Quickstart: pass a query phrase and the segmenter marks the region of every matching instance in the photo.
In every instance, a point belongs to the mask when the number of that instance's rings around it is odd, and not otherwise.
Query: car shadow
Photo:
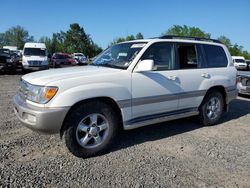
[[[235,119],[237,119],[245,115],[250,114],[250,100],[246,98],[242,98],[238,97],[238,98],[232,101],[229,106],[229,110],[228,113],[225,113],[222,118],[221,121],[222,122],[226,122]]]
[[[170,137],[176,135],[184,133],[198,129],[203,127],[197,122],[197,117],[192,117],[156,124],[147,126],[132,130],[128,131],[121,131],[118,135],[116,140],[112,148],[111,147],[111,152],[144,143],[149,141],[153,141],[162,139]],[[234,119],[237,119],[250,113],[250,100],[239,99],[235,99],[230,105],[229,112],[225,113],[224,114],[220,122],[217,126],[223,123],[227,122]]]

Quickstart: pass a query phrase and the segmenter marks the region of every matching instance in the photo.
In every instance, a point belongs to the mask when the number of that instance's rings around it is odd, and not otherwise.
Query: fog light
[[[23,118],[29,122],[34,123],[36,122],[36,117],[34,115],[26,113],[24,113],[23,116]]]

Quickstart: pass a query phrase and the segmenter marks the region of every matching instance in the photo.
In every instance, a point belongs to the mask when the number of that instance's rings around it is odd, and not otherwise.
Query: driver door
[[[174,44],[169,42],[159,42],[151,45],[145,52],[142,56],[141,60],[149,59],[154,60],[154,70],[145,72],[132,72],[132,118],[148,118],[149,115],[152,115],[152,117],[172,111],[177,110],[178,106],[178,95],[177,95],[180,91],[180,85],[177,73],[175,69],[175,59]]]

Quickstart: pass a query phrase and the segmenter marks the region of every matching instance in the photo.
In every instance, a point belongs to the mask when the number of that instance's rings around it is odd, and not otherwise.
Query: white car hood
[[[121,70],[121,69],[108,68],[99,66],[76,66],[76,67],[53,69],[27,74],[22,77],[22,79],[32,84],[37,85],[47,85],[51,82],[70,78],[83,77],[88,77],[86,76],[94,77],[97,75],[102,75],[109,74],[122,71]]]

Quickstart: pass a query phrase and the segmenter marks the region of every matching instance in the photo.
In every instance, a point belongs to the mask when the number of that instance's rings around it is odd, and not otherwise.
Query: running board
[[[179,111],[179,114],[178,111],[168,113],[155,115],[147,116],[145,120],[145,117],[140,118],[136,118],[131,120],[124,123],[124,128],[125,130],[129,130],[145,126],[159,123],[169,121],[178,119],[193,116],[198,115],[199,113],[197,108],[192,108],[192,110],[188,109],[187,109],[183,111]]]

